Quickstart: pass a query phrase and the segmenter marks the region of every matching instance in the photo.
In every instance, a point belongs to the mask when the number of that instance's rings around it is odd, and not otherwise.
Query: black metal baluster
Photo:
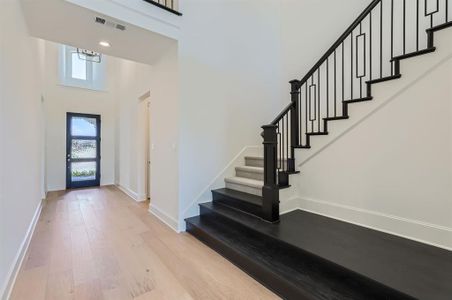
[[[288,171],[288,167],[289,153],[289,114],[287,114],[285,120],[286,118],[286,157],[285,155],[286,160],[284,166],[284,170],[287,171]]]
[[[341,77],[342,85],[342,101],[346,100],[345,99],[345,79],[344,62],[344,41],[342,44],[342,79]]]
[[[434,22],[434,13],[431,13],[430,16],[430,28],[433,28]]]
[[[373,60],[372,59],[372,10],[369,14],[369,41],[370,45],[369,54],[370,59],[369,62],[370,75],[369,76],[370,79],[368,80],[372,80],[373,76],[372,71]],[[368,96],[370,96],[369,94]]]
[[[327,97],[326,104],[326,117],[329,117],[329,58],[327,58],[326,67],[326,99]]]
[[[312,104],[314,104],[314,117],[316,114],[316,99],[314,98],[314,102],[312,99],[311,100],[312,95],[311,91],[311,87],[309,89],[310,96],[309,94],[310,101],[309,99],[310,109],[310,118],[311,116]],[[315,132],[314,128],[314,123],[315,119],[312,119],[311,122],[311,131],[309,132]],[[312,86],[314,82],[314,79],[312,75],[311,80],[311,86]],[[314,92],[314,96],[315,97],[315,93]]]
[[[353,87],[353,80],[354,82],[353,73],[353,29],[350,36],[351,38],[351,68],[350,72],[351,80],[351,91],[350,100],[354,99],[353,96],[354,92]]]
[[[336,56],[336,49],[334,52],[334,117],[337,117],[337,77]]]
[[[420,35],[419,28],[419,15],[420,11],[419,4],[419,0],[417,0],[416,5],[416,51],[419,51],[419,33]]]
[[[406,0],[403,0],[403,54],[406,54]]]
[[[308,104],[309,99],[308,96],[308,84],[309,83],[305,82],[305,100],[306,104],[305,115],[305,134],[308,133],[308,110],[310,113],[310,108]],[[308,141],[306,136],[306,144],[308,147]]]
[[[394,0],[391,0],[391,60],[394,56]],[[394,63],[395,62],[391,61],[391,75],[394,75]]]
[[[383,0],[381,1],[380,10],[380,78],[383,78]]]
[[[356,53],[357,63],[356,67],[357,69],[356,76],[360,76],[360,94],[360,98],[362,98],[362,86],[363,82],[362,79],[363,77],[361,76],[360,75],[358,71],[359,65],[359,61],[358,63],[359,57],[359,48],[358,50],[359,44],[357,39],[356,47],[357,47]],[[365,45],[363,45],[364,49],[363,48],[364,60],[364,64],[366,63],[365,58]],[[362,33],[362,24],[361,22],[359,27],[360,31],[360,36]],[[364,36],[364,43],[366,42]]]
[[[302,95],[302,90],[300,85],[299,92],[300,90],[298,97],[298,112],[297,110],[298,118],[298,127],[299,129],[297,135],[298,133],[298,143],[299,145],[303,145],[303,139],[301,134],[302,130],[302,99],[301,101]]]
[[[445,0],[445,21],[447,24],[448,20],[448,12],[449,14],[448,9],[448,4],[449,0]]]
[[[321,100],[320,102],[321,94],[321,76],[320,74],[321,66],[320,66],[317,73],[318,77],[318,95],[317,104],[318,102],[317,109],[317,118],[318,125],[317,127],[319,133],[321,130],[321,126],[320,121],[321,117]]]
[[[281,160],[283,148],[283,128],[280,129],[281,123],[281,122],[278,123],[278,127],[279,143],[278,141],[279,147],[278,164],[277,169],[279,170],[281,166]]]
[[[281,154],[281,170],[284,171],[284,161],[286,150],[286,133],[287,129],[285,125],[285,115],[282,119],[282,125],[283,131],[282,129],[283,137],[283,141],[282,148],[283,150]]]

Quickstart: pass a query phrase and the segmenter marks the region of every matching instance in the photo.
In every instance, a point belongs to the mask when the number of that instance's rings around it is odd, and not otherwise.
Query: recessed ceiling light
[[[99,44],[100,46],[107,47],[111,47],[111,44],[109,42],[105,41],[100,41]]]

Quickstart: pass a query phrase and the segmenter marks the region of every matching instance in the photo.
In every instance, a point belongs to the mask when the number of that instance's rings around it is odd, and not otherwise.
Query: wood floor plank
[[[11,300],[24,299],[86,299],[127,300],[166,299],[170,300],[199,299],[279,299],[274,294],[215,252],[186,233],[178,234],[148,212],[148,203],[137,203],[114,186],[50,193],[39,220],[22,268],[13,290]]]

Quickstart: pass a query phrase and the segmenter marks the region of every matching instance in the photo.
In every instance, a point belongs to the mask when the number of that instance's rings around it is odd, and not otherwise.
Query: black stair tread
[[[370,80],[365,83],[369,84],[373,84],[388,81],[398,79],[402,77],[401,73],[396,75],[388,76],[376,79]]]
[[[223,188],[219,189],[211,191],[220,195],[232,198],[258,206],[262,206],[263,201],[261,196],[259,196],[242,192],[231,189],[226,188]]]
[[[328,121],[340,120],[344,120],[349,119],[349,116],[338,116],[336,117],[331,117],[323,118],[323,120]]]
[[[432,31],[432,32],[437,31],[450,27],[452,27],[452,21],[448,21],[450,22],[447,22],[443,24],[436,26],[433,27],[426,30],[427,32]]]
[[[209,240],[199,238],[246,271],[243,260],[250,261],[259,267],[259,275],[275,277],[286,282],[301,294],[299,299],[367,299],[412,299],[391,289],[386,289],[379,284],[365,280],[355,274],[345,275],[338,269],[324,261],[313,256],[282,247],[278,244],[274,244],[251,233],[244,233],[242,228],[210,219],[204,219],[198,216],[186,220],[189,226],[193,226],[207,235]],[[250,274],[258,280],[262,279],[251,272]]]
[[[362,97],[364,98],[359,98],[347,100],[345,100],[342,102],[346,104],[349,103],[353,103],[369,101],[373,100],[373,97]]]
[[[293,148],[302,149],[310,149],[311,147],[312,146],[304,145],[297,145],[292,147],[295,147]]]
[[[311,136],[324,135],[328,135],[328,132],[313,132],[311,133],[307,133],[305,134]]]
[[[430,47],[432,48],[429,48],[413,52],[398,56],[395,57],[390,60],[392,61],[405,59],[422,55],[434,52],[437,49],[434,47]]]
[[[281,189],[286,189],[291,187],[290,183],[289,185],[278,185],[278,188]]]
[[[290,175],[298,174],[301,172],[299,171],[279,171],[282,173],[286,173]]]
[[[262,221],[256,223],[245,221],[241,222],[242,226],[279,240],[307,252],[388,286],[420,299],[449,299],[452,292],[452,252],[396,236],[303,211],[297,210],[280,216],[279,224],[272,224]]]

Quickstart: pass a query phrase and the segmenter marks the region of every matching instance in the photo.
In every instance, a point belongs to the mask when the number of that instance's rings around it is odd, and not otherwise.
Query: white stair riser
[[[246,171],[244,170],[236,169],[236,176],[239,177],[247,178],[257,180],[263,181],[264,178],[263,173],[253,172]]]
[[[255,195],[260,196],[262,196],[262,188],[257,188],[239,184],[226,182],[226,188],[231,189],[238,191]]]
[[[264,163],[263,158],[245,158],[245,164],[246,166],[255,167],[259,167],[263,168],[264,167]],[[282,168],[286,168],[287,164],[287,160],[285,159],[279,159],[278,157],[277,162],[278,167]]]
[[[257,167],[264,167],[264,165],[263,158],[245,158],[245,164],[246,166]]]

